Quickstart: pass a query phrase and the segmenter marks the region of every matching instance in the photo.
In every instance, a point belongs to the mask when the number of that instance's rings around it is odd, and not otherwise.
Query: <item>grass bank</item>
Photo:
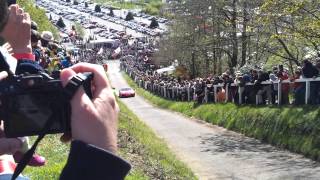
[[[145,0],[126,2],[121,2],[113,0],[94,0],[92,1],[96,3],[108,5],[116,8],[125,9],[140,9],[144,12],[151,15],[160,15],[160,11],[163,6],[163,4],[161,0],[159,0],[143,1]]]
[[[173,154],[169,150],[165,143],[160,139],[156,137],[154,133],[133,114],[126,106],[119,102],[119,104],[121,111],[119,119],[119,143],[120,156],[129,161],[134,166],[129,176],[125,179],[130,180],[168,179],[196,179],[192,172],[184,164],[177,160]],[[34,168],[27,167],[23,174],[32,179],[59,179],[59,175],[66,162],[70,145],[61,143],[59,139],[60,135],[48,135],[41,143],[37,149],[37,153],[47,158],[47,166]]]
[[[131,87],[135,88],[137,93],[152,103],[164,108],[179,112],[191,117],[195,117],[210,123],[221,126],[226,128],[263,141],[288,150],[302,154],[315,160],[320,161],[320,107],[306,106],[297,107],[285,106],[281,107],[273,106],[265,106],[261,107],[251,106],[238,106],[232,103],[222,104],[206,104],[197,106],[192,102],[180,102],[170,101],[152,94],[137,86],[134,82],[128,75],[124,74],[125,78]]]
[[[35,6],[35,1],[33,0],[17,0],[17,4],[19,4],[19,6],[24,8],[24,10],[30,14],[32,20],[36,22],[38,26],[38,30],[41,34],[42,31],[51,31],[55,37],[55,39],[59,39],[60,38],[59,35],[57,28],[50,22],[45,13],[45,10],[41,8]]]

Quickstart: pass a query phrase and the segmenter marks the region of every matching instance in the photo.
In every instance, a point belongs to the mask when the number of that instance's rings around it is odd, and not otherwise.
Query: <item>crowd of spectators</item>
[[[31,34],[31,40],[33,52],[36,58],[35,59],[42,68],[46,69],[48,74],[53,74],[53,75],[58,71],[62,69],[67,68],[77,62],[71,57],[74,57],[74,52],[71,51],[67,52],[65,48],[64,48],[56,41],[55,41],[52,33],[48,31],[45,31],[40,34],[37,30],[38,30],[37,26],[34,22],[33,24]],[[70,38],[71,40],[72,38],[73,34]]]
[[[320,58],[304,59],[302,67],[298,67],[294,70],[294,74],[290,75],[289,71],[282,65],[274,66],[271,71],[265,71],[257,67],[246,70],[233,71],[228,70],[220,75],[202,78],[188,79],[177,77],[171,74],[161,73],[157,73],[155,66],[147,62],[143,61],[140,57],[136,58],[127,58],[124,56],[121,61],[121,68],[127,71],[130,76],[142,87],[155,94],[172,100],[181,101],[189,101],[193,100],[200,104],[203,103],[226,102],[231,102],[245,104],[256,104],[260,105],[267,104],[293,104],[298,105],[305,104],[306,83],[302,79],[310,78],[314,79],[319,76],[320,66]],[[315,80],[310,83],[310,96],[308,102],[310,104],[320,104],[320,83]],[[281,94],[278,99],[279,91],[281,89]],[[289,98],[291,93],[293,98]],[[279,81],[282,86],[279,87]]]

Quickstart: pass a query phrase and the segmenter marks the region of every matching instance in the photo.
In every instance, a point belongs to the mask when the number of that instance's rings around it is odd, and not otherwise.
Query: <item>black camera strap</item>
[[[26,166],[31,159],[39,143],[45,136],[54,122],[54,118],[52,116],[46,123],[41,134],[38,137],[35,142],[32,146],[24,155],[22,159],[18,164],[16,168],[12,177],[12,180],[14,180],[19,176]],[[93,73],[79,73],[72,78],[65,87],[64,89],[65,95],[69,103],[75,94],[78,89],[82,86],[86,86],[86,85],[91,83],[91,79],[93,78]],[[88,94],[90,98],[91,94]],[[69,106],[71,106],[70,103]]]

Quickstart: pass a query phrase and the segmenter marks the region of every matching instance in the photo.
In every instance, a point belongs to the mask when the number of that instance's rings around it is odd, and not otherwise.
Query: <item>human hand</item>
[[[31,40],[31,20],[29,14],[24,12],[24,10],[17,5],[15,4],[16,5],[11,5],[9,8],[9,17],[6,25],[0,35],[1,36],[11,45],[13,54],[14,53],[32,53]]]
[[[5,44],[1,46],[4,48],[8,51],[8,53],[12,55],[13,54],[11,45],[8,43],[5,43]]]
[[[71,102],[72,111],[71,120],[72,139],[76,140],[80,140],[86,143],[94,145],[101,148],[115,153],[117,149],[117,122],[119,109],[117,104],[109,82],[102,66],[86,63],[80,63],[62,71],[60,76],[64,86],[65,86],[70,79],[77,73],[86,72],[94,72],[94,78],[92,83],[93,95],[92,100],[86,95],[82,86],[75,94]]]

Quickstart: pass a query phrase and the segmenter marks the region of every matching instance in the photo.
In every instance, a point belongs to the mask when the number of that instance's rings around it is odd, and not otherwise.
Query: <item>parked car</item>
[[[135,97],[135,91],[131,88],[121,88],[119,91],[119,96],[120,98],[129,97]]]

